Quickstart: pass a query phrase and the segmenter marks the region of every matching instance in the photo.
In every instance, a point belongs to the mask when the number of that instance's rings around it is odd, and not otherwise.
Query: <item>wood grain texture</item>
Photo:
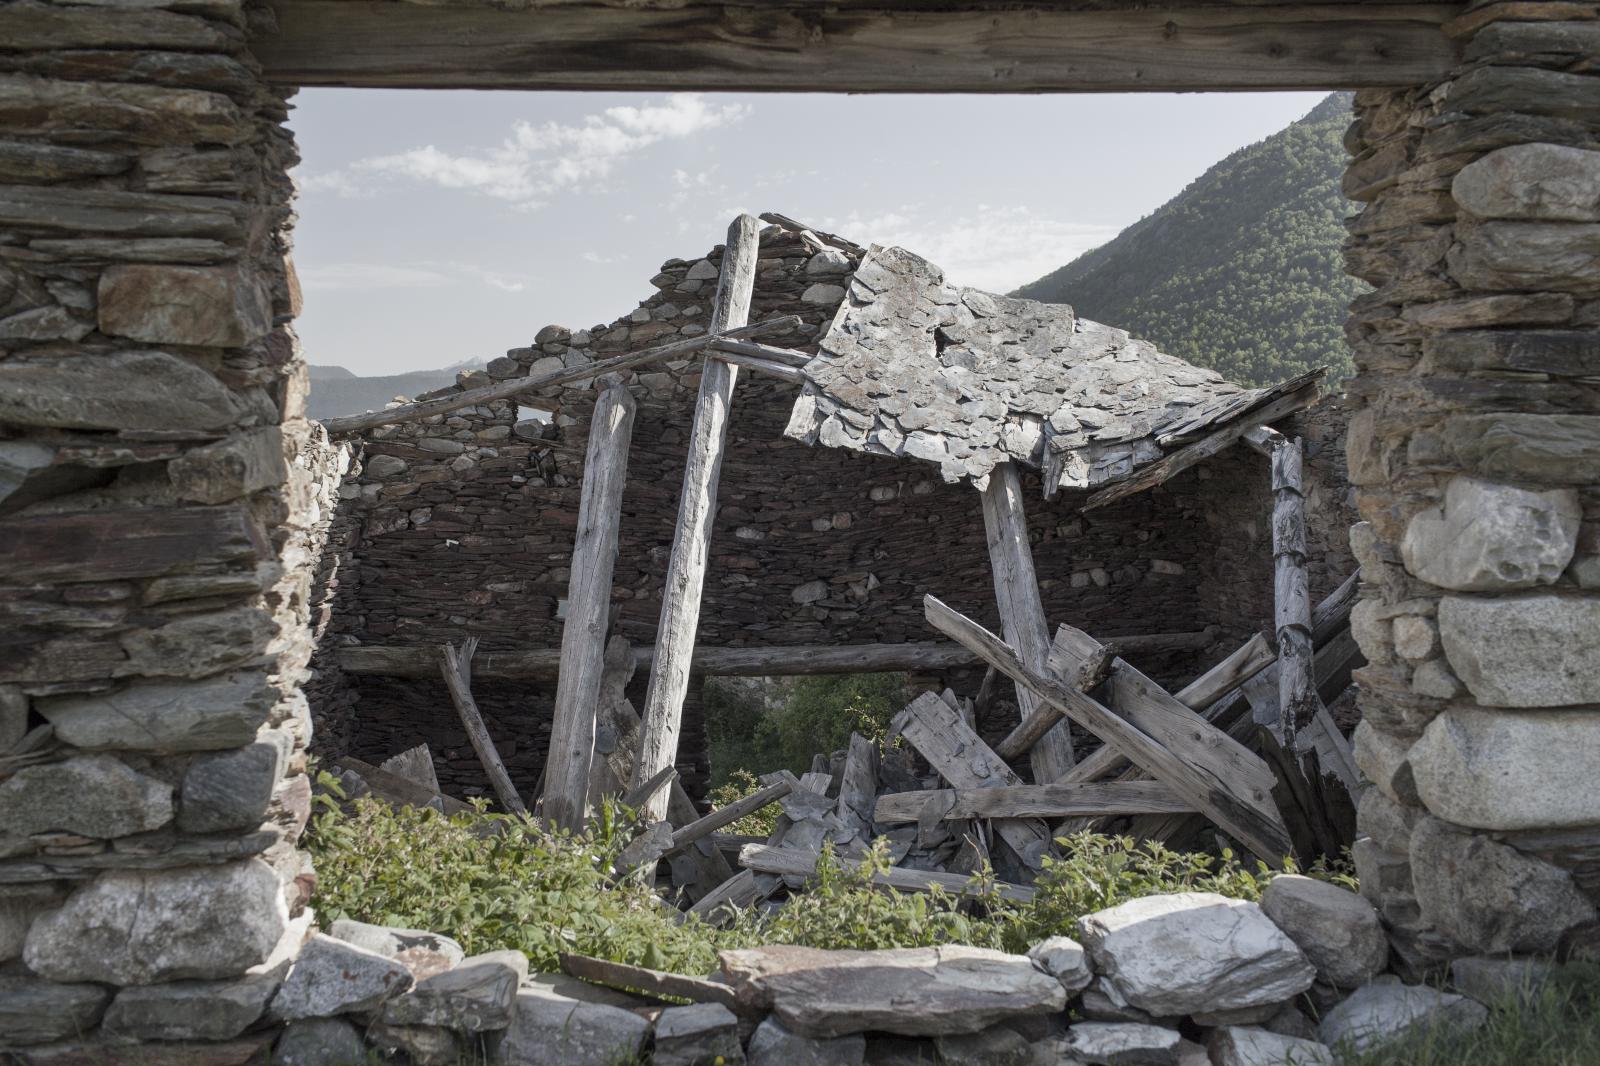
[[[1180,798],[1168,786],[1155,782],[1128,782],[1124,783],[1065,785],[1025,785],[983,789],[927,790],[887,794],[878,798],[874,815],[876,821],[887,824],[918,822],[931,805],[941,820],[1012,818],[1051,818],[1111,816],[1153,813],[1193,813],[1193,806]]]
[[[471,692],[471,662],[477,643],[477,638],[469,638],[459,647],[447,644],[440,649],[439,667],[455,707],[482,766],[503,807],[514,815],[528,813],[486,728]]]
[[[1014,463],[995,465],[981,494],[983,516],[994,587],[1004,634],[1026,665],[1038,672],[1047,672],[1050,647],[1049,632],[1032,557],[1020,477]],[[1010,759],[1028,750],[1036,781],[1054,781],[1068,771],[1075,761],[1069,727],[1063,723],[1046,727],[1018,751],[1000,753]],[[1041,702],[1023,685],[1016,686],[1020,717],[1026,722]]]
[[[713,811],[701,818],[676,830],[673,834],[668,853],[676,852],[753,812],[780,800],[791,792],[793,785],[785,780],[761,789]]]
[[[571,557],[566,619],[562,631],[561,665],[554,703],[550,743],[545,767],[544,816],[557,826],[575,831],[583,827],[590,769],[594,751],[596,712],[603,667],[602,663],[632,429],[637,406],[624,383],[613,379],[603,390],[592,412],[574,545]]]
[[[655,655],[643,712],[639,753],[634,769],[636,785],[674,761],[677,752],[683,701],[687,692],[717,498],[718,483],[737,370],[721,360],[705,361],[691,429],[677,524],[663,588]],[[761,223],[751,215],[741,215],[729,228],[708,334],[718,334],[744,325],[748,319],[753,293]],[[657,801],[646,806],[646,816],[658,819],[665,815],[665,805]]]
[[[381,0],[274,0],[276,31],[257,34],[251,45],[273,83],[309,86],[630,90],[892,92],[1193,91],[1233,89],[1328,90],[1425,83],[1445,75],[1456,55],[1439,27],[1461,9],[1451,3],[1207,3],[1078,4],[880,0],[872,4],[791,0],[727,5],[700,0],[661,4],[574,2],[522,4],[385,2]]]

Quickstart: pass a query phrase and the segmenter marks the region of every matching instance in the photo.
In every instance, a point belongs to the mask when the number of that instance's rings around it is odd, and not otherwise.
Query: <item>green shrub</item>
[[[721,808],[746,797],[759,790],[762,786],[754,774],[742,767],[737,767],[730,772],[725,783],[711,790],[709,798],[713,808]],[[781,810],[778,804],[769,804],[728,825],[724,831],[731,834],[770,837],[774,831]]]
[[[853,731],[875,741],[882,738],[892,717],[907,703],[905,674],[894,673],[803,677],[786,680],[782,704],[768,711],[739,691],[716,684],[706,685],[704,707],[713,787],[727,784],[735,771],[744,770],[754,775],[785,768],[799,774],[809,770],[814,755],[844,749]]]

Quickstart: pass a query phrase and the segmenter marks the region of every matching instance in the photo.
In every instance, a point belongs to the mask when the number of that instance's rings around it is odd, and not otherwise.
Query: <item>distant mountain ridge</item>
[[[413,398],[419,394],[455,384],[458,371],[483,367],[483,359],[468,359],[441,369],[417,371],[394,375],[360,377],[345,367],[334,365],[310,365],[308,371],[312,385],[307,403],[307,417],[318,419],[378,410],[397,397]]]
[[[1319,365],[1329,365],[1335,381],[1354,372],[1342,327],[1350,300],[1367,287],[1342,272],[1343,218],[1353,212],[1339,185],[1347,160],[1341,137],[1350,120],[1351,95],[1336,92],[1286,129],[1228,156],[1189,185],[1179,195],[1108,242],[1014,293],[1020,297],[1071,304],[1084,317],[1127,329],[1169,353],[1248,385],[1273,384]]]

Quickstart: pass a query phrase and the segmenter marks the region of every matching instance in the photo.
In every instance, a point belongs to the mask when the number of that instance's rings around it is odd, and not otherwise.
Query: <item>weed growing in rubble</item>
[[[709,798],[714,809],[719,809],[756,792],[762,787],[756,776],[747,769],[737,768],[729,774],[726,783],[710,791]],[[769,837],[774,832],[781,810],[775,803],[750,813],[726,827],[725,833]]]

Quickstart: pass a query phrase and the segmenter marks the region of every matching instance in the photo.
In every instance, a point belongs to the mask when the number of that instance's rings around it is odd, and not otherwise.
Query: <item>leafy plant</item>
[[[746,797],[761,789],[760,781],[748,770],[742,767],[736,767],[728,775],[726,783],[710,791],[709,798],[714,808],[721,808]],[[727,826],[724,832],[753,836],[770,837],[775,830],[777,819],[781,811],[777,804],[770,805],[752,812]]]
[[[897,673],[802,677],[786,681],[783,702],[769,711],[741,692],[715,685],[706,686],[705,712],[714,786],[726,785],[736,771],[743,770],[753,775],[785,768],[799,774],[809,769],[814,753],[845,749],[852,731],[874,740],[882,739],[890,720],[906,703],[905,675]]]

